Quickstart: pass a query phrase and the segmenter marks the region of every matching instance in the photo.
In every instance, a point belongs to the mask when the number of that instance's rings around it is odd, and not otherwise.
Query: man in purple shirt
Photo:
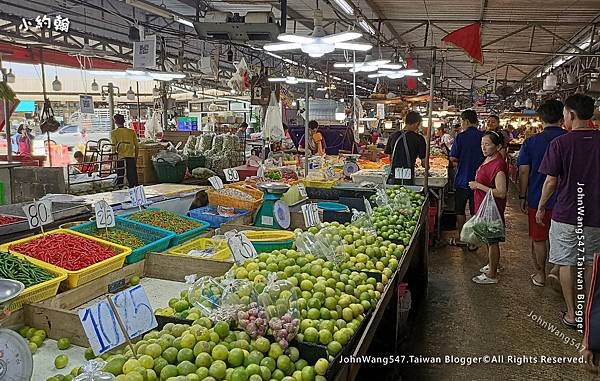
[[[553,194],[556,193],[556,202],[553,208],[550,232],[550,262],[560,266],[560,280],[567,309],[562,315],[561,321],[570,328],[577,329],[583,334],[583,323],[585,296],[582,280],[589,286],[591,278],[591,268],[594,254],[600,252],[600,171],[597,166],[600,161],[600,131],[592,129],[589,122],[594,112],[594,99],[579,93],[566,99],[563,114],[564,125],[572,131],[554,139],[550,144],[539,169],[546,177],[536,215],[536,223],[543,223],[547,204]],[[577,307],[575,297],[575,282],[577,278]]]

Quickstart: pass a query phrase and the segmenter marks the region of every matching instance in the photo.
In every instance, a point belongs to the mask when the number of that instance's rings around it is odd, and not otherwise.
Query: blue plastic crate
[[[251,212],[241,209],[234,209],[235,216],[229,216],[231,217],[218,215],[217,212],[218,206],[207,206],[191,210],[188,213],[189,216],[194,219],[208,222],[212,228],[219,228],[223,224],[247,214]]]
[[[126,257],[126,263],[130,264],[138,262],[145,258],[146,253],[151,252],[161,252],[167,250],[170,246],[171,241],[174,237],[176,233],[148,225],[117,217],[115,220],[115,227],[133,234],[145,242],[146,245],[133,250],[131,254]],[[92,235],[98,230],[95,221],[71,227],[70,230],[85,234]]]
[[[177,214],[179,217],[198,223],[198,222],[202,224],[202,226],[185,232],[181,234],[176,234],[175,232],[169,231],[174,234],[171,240],[169,247],[173,247],[181,244],[204,233],[210,226],[209,222],[188,217],[183,215]],[[127,219],[132,222],[139,223],[136,221],[129,220],[129,217],[134,214],[140,212],[137,210],[132,212],[121,215],[120,217]],[[154,208],[147,208],[146,210],[161,210]],[[153,226],[152,227],[157,229],[164,230]]]

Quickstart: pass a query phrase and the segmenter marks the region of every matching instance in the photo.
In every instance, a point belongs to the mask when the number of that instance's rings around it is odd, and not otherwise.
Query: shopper
[[[508,169],[507,163],[500,153],[505,144],[503,136],[500,132],[494,131],[486,131],[481,140],[481,150],[486,158],[477,170],[474,181],[469,182],[469,188],[474,191],[475,213],[478,211],[487,193],[491,189],[497,207],[504,224],[504,215],[506,204]],[[498,282],[497,278],[499,265],[500,253],[499,243],[505,239],[487,242],[488,252],[488,264],[481,269],[481,274],[472,278],[473,282],[480,284],[494,284]]]
[[[481,142],[483,133],[477,129],[478,121],[476,112],[472,110],[466,110],[461,113],[461,128],[464,130],[456,136],[454,143],[450,152],[450,158],[452,165],[456,168],[456,172],[454,181],[455,191],[455,209],[458,232],[462,231],[462,228],[466,220],[466,215],[465,210],[468,202],[470,215],[474,215],[474,197],[473,192],[469,187],[469,183],[475,179],[476,170],[480,166],[484,159],[481,148]],[[463,246],[467,244],[461,242],[456,238],[451,238],[448,244]],[[469,250],[476,250],[475,246],[469,246]]]
[[[414,184],[416,158],[419,157],[422,167],[426,166],[425,159],[426,157],[427,143],[424,137],[417,132],[422,123],[422,117],[418,112],[410,111],[405,117],[405,129],[394,132],[390,137],[385,148],[384,153],[390,155],[391,159],[391,169],[388,183],[393,184]],[[410,173],[403,171],[408,169]]]
[[[138,138],[133,130],[125,127],[125,119],[123,115],[119,114],[115,114],[113,118],[115,124],[117,128],[111,132],[111,141],[114,146],[118,156],[117,169],[117,185],[122,185],[124,174],[126,174],[128,185],[130,188],[138,185],[138,179],[137,174],[136,161],[138,154]]]
[[[528,215],[530,246],[535,272],[531,277],[533,285],[543,287],[546,279],[546,264],[549,248],[548,236],[555,197],[551,197],[546,204],[546,212],[542,224],[537,224],[535,216],[546,176],[539,172],[540,165],[550,143],[557,137],[567,133],[560,126],[563,114],[563,103],[557,100],[548,100],[538,108],[537,114],[543,123],[544,131],[526,139],[520,149],[517,163],[519,174],[519,197],[522,211]],[[556,267],[549,273],[548,278],[558,282],[558,268]]]
[[[446,132],[446,127],[444,125],[437,127],[435,134],[435,145],[443,150],[447,153],[451,150],[452,144],[454,140],[449,133]]]
[[[487,118],[486,123],[485,130],[488,131],[494,131],[502,134],[500,127],[500,118],[496,115],[491,115]],[[507,147],[506,139],[504,139],[505,144],[504,144],[500,153],[504,159],[507,155]]]
[[[32,157],[32,141],[34,140],[34,136],[31,133],[31,129],[23,124],[21,124],[17,130],[18,136],[17,140],[18,150],[20,156],[28,157]]]
[[[536,221],[541,224],[546,220],[546,214],[551,196],[556,192],[556,200],[552,212],[549,240],[550,244],[550,262],[560,266],[560,280],[567,310],[562,312],[561,321],[568,327],[581,330],[583,324],[580,316],[575,316],[575,272],[585,267],[585,284],[589,286],[594,253],[600,252],[600,172],[597,167],[600,162],[600,131],[588,127],[594,112],[594,98],[581,94],[575,94],[566,99],[563,114],[563,119],[566,126],[572,128],[570,132],[554,139],[550,144],[538,171],[546,176],[536,214]]]

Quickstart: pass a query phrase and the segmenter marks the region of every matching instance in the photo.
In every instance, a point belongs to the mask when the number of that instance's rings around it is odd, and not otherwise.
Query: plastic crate
[[[293,247],[295,236],[294,232],[286,231],[244,231],[244,233],[251,242],[258,253],[269,252],[276,250],[289,249]]]
[[[175,255],[190,256],[188,253],[192,250],[204,250],[212,246],[217,245],[217,250],[212,256],[204,257],[199,257],[199,258],[211,260],[222,261],[227,261],[231,256],[231,252],[225,240],[215,240],[208,238],[198,238],[179,246],[173,248],[168,251],[168,254]]]
[[[131,249],[126,247],[109,242],[71,230],[61,229],[57,229],[47,232],[46,234],[58,233],[76,235],[96,242],[111,249],[116,252],[115,256],[109,258],[83,269],[75,271],[67,270],[51,264],[46,263],[46,269],[54,268],[59,269],[67,274],[66,284],[69,289],[75,288],[80,285],[84,284],[103,276],[118,269],[122,268],[126,257],[131,253]],[[1,246],[0,251],[10,251],[10,246],[31,241],[40,237],[40,235],[33,236],[10,242]],[[24,255],[28,258],[32,258],[31,257]]]
[[[205,221],[192,218],[183,215],[177,214],[180,217],[197,223],[201,223],[203,225],[197,228],[192,229],[180,234],[177,234],[171,231],[171,233],[175,234],[171,239],[169,247],[173,247],[181,244],[187,241],[200,235],[207,229],[211,226],[209,223]],[[138,211],[127,213],[120,216],[129,220],[129,217],[136,213],[140,212]],[[160,209],[148,208],[144,210],[158,210]],[[136,220],[132,222],[137,222]],[[158,227],[152,226],[156,228]]]
[[[117,217],[115,221],[115,227],[121,230],[131,233],[144,241],[145,245],[141,247],[132,250],[131,254],[127,256],[126,263],[131,264],[143,260],[148,252],[161,252],[167,250],[175,233],[152,226],[123,218]],[[76,231],[88,235],[94,235],[98,230],[94,221],[87,223],[71,227],[70,230]]]
[[[40,268],[48,271],[56,276],[55,278],[29,287],[24,289],[19,296],[12,300],[8,308],[9,311],[13,312],[23,308],[24,304],[36,303],[53,297],[57,294],[61,282],[67,279],[67,273],[62,269],[39,260],[19,254],[15,252],[10,252],[10,254],[25,259]]]
[[[153,160],[153,165],[158,181],[162,183],[180,183],[183,181],[187,167],[187,163],[184,161],[178,162],[177,164],[173,165],[167,162],[163,159],[159,159],[157,160]]]
[[[218,206],[207,206],[188,211],[188,215],[192,218],[208,222],[212,228],[219,228],[223,224],[240,217],[246,215],[251,212],[241,209],[234,209],[235,216],[222,216],[217,214]]]

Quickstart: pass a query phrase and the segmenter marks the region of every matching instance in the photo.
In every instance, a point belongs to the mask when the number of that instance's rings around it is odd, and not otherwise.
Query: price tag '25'
[[[106,228],[115,226],[115,218],[114,211],[110,205],[104,200],[102,200],[94,204],[94,207],[96,223],[97,228]]]

